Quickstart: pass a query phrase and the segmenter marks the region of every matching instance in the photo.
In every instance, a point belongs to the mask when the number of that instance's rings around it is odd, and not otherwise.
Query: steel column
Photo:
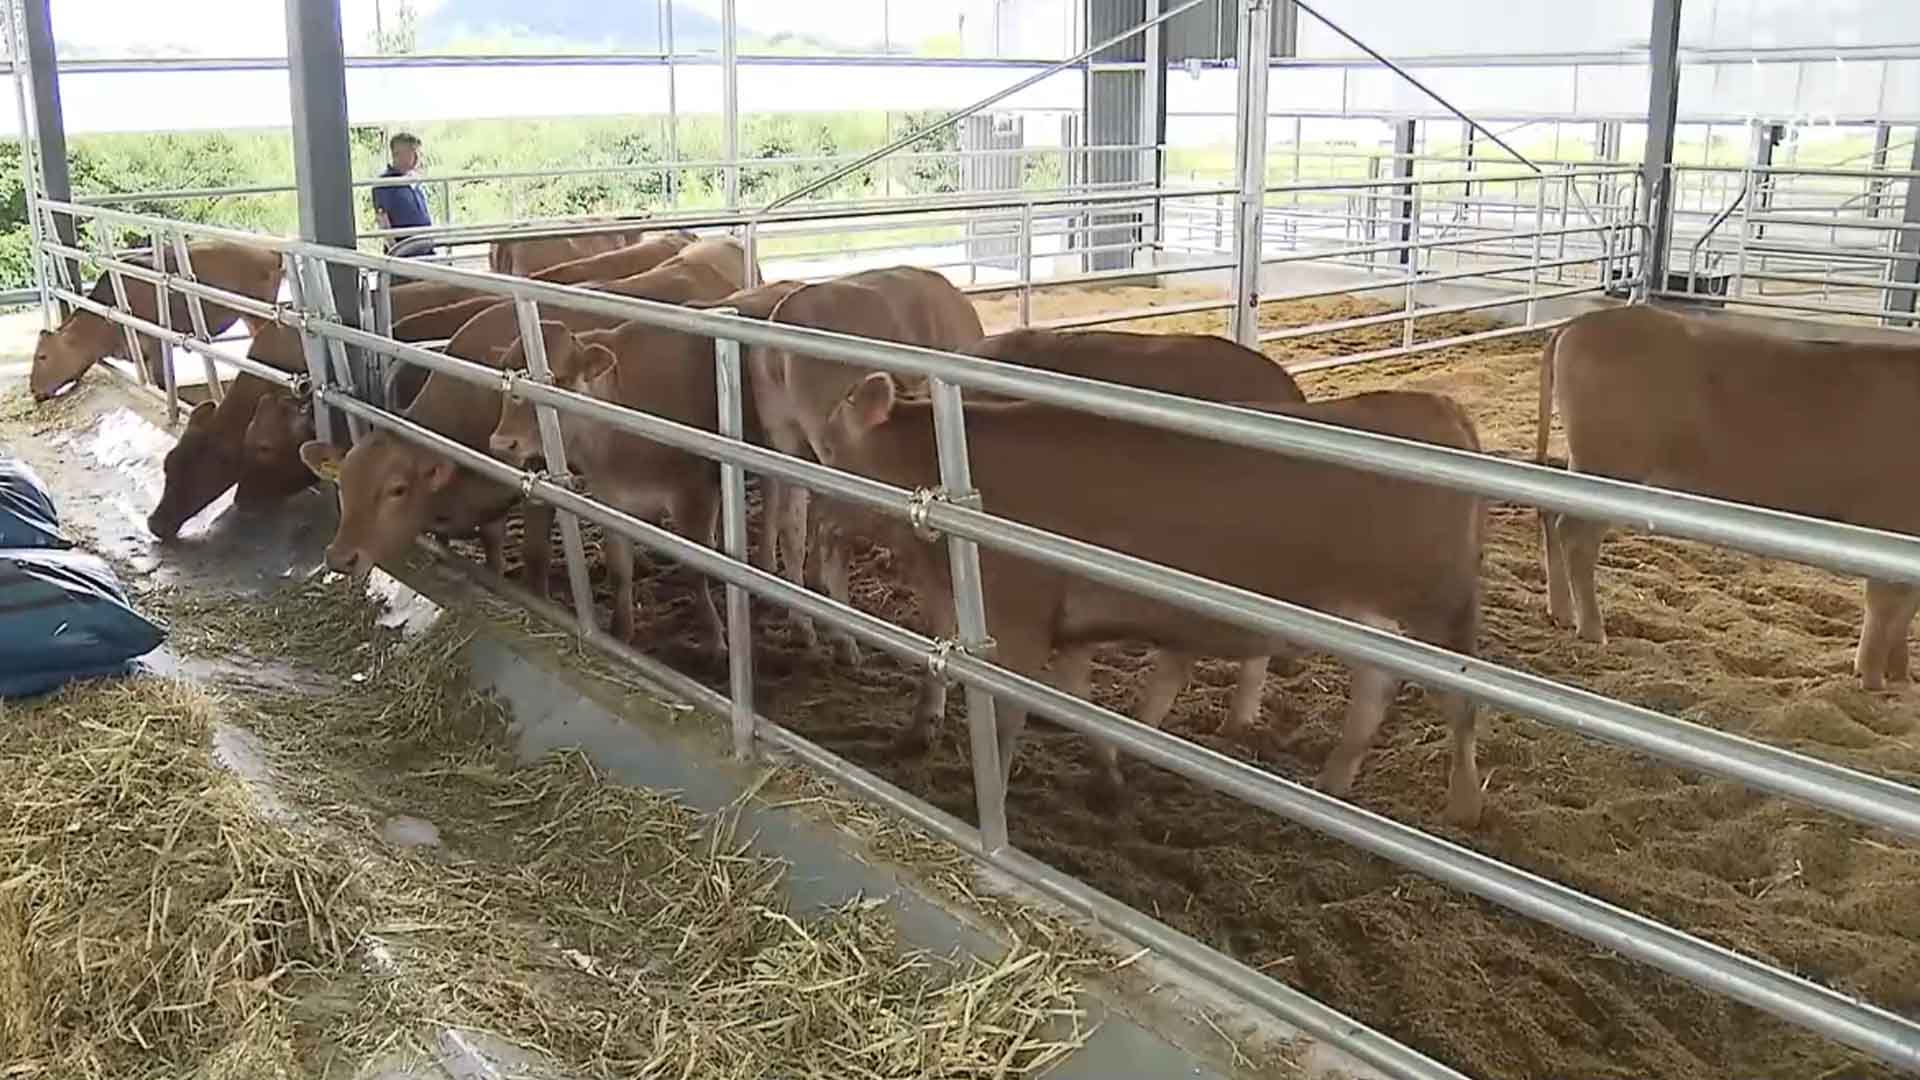
[[[569,511],[556,511],[562,536],[562,546],[577,623],[583,636],[591,636],[597,629],[591,585],[578,518]],[[545,341],[536,300],[521,298],[515,301],[516,317],[529,380],[542,384],[552,384],[552,376],[545,350]],[[566,484],[571,473],[558,413],[550,404],[541,402],[534,405],[536,421],[548,475]],[[527,581],[535,596],[545,596],[546,581]],[[551,537],[542,538],[550,544]]]
[[[992,694],[971,683],[965,689],[982,848],[989,854],[1008,847],[1008,835],[1005,800],[1008,763],[1001,760],[996,705]],[[979,499],[972,486],[961,393],[957,385],[935,377],[929,380],[933,401],[940,484],[947,500],[963,505],[974,505]],[[977,656],[992,649],[985,618],[983,586],[977,544],[971,539],[951,535],[947,540],[956,616],[957,640],[947,644]],[[944,656],[937,660],[934,675],[944,677]]]
[[[1891,125],[1883,121],[1875,124],[1873,148],[1870,159],[1870,170],[1883,172],[1887,167]],[[1882,215],[1886,207],[1887,180],[1875,179],[1868,182],[1867,216],[1877,219]]]
[[[723,147],[726,204],[729,208],[738,207],[740,190],[738,93],[738,30],[736,0],[721,0],[722,41],[721,50],[722,77]]]
[[[358,242],[352,190],[352,149],[349,135],[340,0],[285,0],[290,98],[299,219],[302,239],[353,250]],[[357,275],[352,268],[328,262],[325,275],[335,311],[345,320],[358,321]],[[354,393],[366,393],[365,361],[357,355],[351,361]],[[308,310],[315,309],[317,296],[307,295]],[[308,287],[317,287],[320,282],[309,279]]]
[[[1650,87],[1647,137],[1642,168],[1640,216],[1649,228],[1639,295],[1665,286],[1672,227],[1671,201],[1672,191],[1671,167],[1674,146],[1680,76],[1679,45],[1682,0],[1654,0],[1649,42]]]
[[[755,715],[750,592],[735,583],[726,583],[726,643],[729,666],[729,697],[734,755],[742,761],[752,760],[755,755]],[[747,391],[743,381],[740,343],[716,337],[715,358],[719,411],[719,434],[733,440],[744,440],[743,399]],[[721,463],[723,546],[728,557],[742,563],[748,562],[747,516],[744,469],[734,462]],[[735,316],[736,309],[722,308],[715,312]],[[698,587],[708,588],[703,578]]]
[[[50,13],[51,0],[22,0],[27,74],[30,83],[37,152],[36,166],[40,180],[39,194],[56,201],[70,201],[72,196],[57,54]],[[76,247],[74,222],[65,216],[50,215],[55,236],[63,244]],[[77,264],[68,263],[68,280],[77,284],[80,278]]]
[[[1886,309],[1913,313],[1916,309],[1916,287],[1920,285],[1920,177],[1909,177],[1906,182],[1901,230],[1894,245],[1899,258],[1894,259],[1889,276],[1891,281],[1902,287],[1889,288],[1886,292]],[[1920,129],[1916,129],[1910,169],[1920,173]],[[1917,324],[1913,318],[1891,318],[1884,321],[1888,324],[1912,328]]]
[[[1238,185],[1235,219],[1235,268],[1230,337],[1250,349],[1257,345],[1261,260],[1264,219],[1269,57],[1273,12],[1270,0],[1244,0],[1237,53],[1238,81],[1236,100],[1236,177]]]
[[[1166,139],[1166,90],[1167,68],[1165,57],[1167,32],[1165,23],[1144,34],[1144,79],[1141,90],[1137,144],[1151,146],[1141,152],[1138,179],[1158,189],[1165,186],[1164,147]],[[1140,241],[1143,247],[1134,253],[1134,264],[1150,267],[1158,263],[1163,228],[1164,200],[1156,197],[1150,210],[1143,215]],[[1160,14],[1163,0],[1145,0],[1144,17],[1150,18]]]
[[[1392,172],[1395,177],[1407,179],[1406,185],[1396,188],[1393,213],[1397,219],[1394,232],[1401,243],[1412,244],[1416,233],[1414,215],[1414,190],[1411,182],[1414,175],[1414,160],[1417,132],[1417,120],[1407,119],[1394,124],[1394,158]],[[1416,253],[1410,248],[1401,248],[1398,259],[1403,265],[1416,262]]]

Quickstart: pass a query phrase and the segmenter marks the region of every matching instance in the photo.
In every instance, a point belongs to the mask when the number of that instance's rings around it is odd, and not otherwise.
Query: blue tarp
[[[0,451],[0,549],[25,548],[48,548],[63,549],[73,545],[60,529],[56,509],[44,485],[27,464]]]
[[[129,673],[132,660],[153,650],[164,641],[165,631],[131,609],[111,568],[100,558],[77,550],[0,549],[0,697],[22,697],[43,693],[73,679]]]

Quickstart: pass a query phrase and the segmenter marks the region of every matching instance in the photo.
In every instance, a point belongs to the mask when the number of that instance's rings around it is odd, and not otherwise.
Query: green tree
[[[411,0],[375,0],[375,27],[371,43],[375,53],[381,55],[411,54],[418,50],[418,16]]]

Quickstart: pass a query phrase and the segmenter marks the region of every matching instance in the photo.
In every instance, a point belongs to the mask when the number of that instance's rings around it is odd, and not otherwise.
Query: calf
[[[528,275],[534,280],[557,284],[582,284],[587,282],[616,280],[649,270],[697,241],[698,237],[684,229],[650,234],[645,241],[558,264]]]
[[[229,489],[238,485],[235,504],[252,509],[310,485],[312,478],[304,469],[290,472],[284,459],[275,469],[250,470],[243,450],[244,436],[260,405],[286,394],[265,379],[244,372],[236,378],[219,404],[204,401],[192,409],[176,443],[163,458],[164,484],[160,500],[148,518],[149,531],[162,540],[174,539],[182,525]],[[276,324],[262,326],[248,349],[249,357],[290,373],[305,372],[305,359],[298,332]]]
[[[1543,348],[1535,460],[1544,463],[1555,400],[1564,421],[1571,470],[1897,532],[1920,533],[1920,506],[1905,470],[1920,448],[1913,417],[1920,414],[1920,347],[1787,339],[1652,308],[1633,306],[1584,314],[1563,326]],[[1594,574],[1607,524],[1543,512],[1541,518],[1550,615],[1560,626],[1571,622],[1582,640],[1605,642]],[[1854,669],[1868,690],[1909,677],[1907,631],[1920,604],[1920,587],[1870,579]]]
[[[78,379],[93,363],[126,347],[121,326],[95,313],[75,309],[52,331],[42,331],[37,340],[30,376],[30,390],[36,400],[45,400]],[[283,272],[280,254],[262,247],[226,241],[195,241],[189,244],[189,255],[196,280],[208,286],[271,303],[275,301]],[[131,314],[150,322],[159,323],[156,290],[151,283],[123,275],[123,282]],[[209,333],[220,334],[244,317],[251,332],[259,333],[260,321],[212,301],[201,302]],[[179,331],[193,329],[188,298],[175,289],[169,292],[170,324]],[[132,362],[143,363],[157,382],[163,379],[157,350],[149,338],[140,337],[142,357],[124,357]],[[116,304],[110,275],[103,273],[88,295],[91,300],[110,307]],[[121,260],[150,268],[153,264],[150,252],[122,255]],[[162,262],[167,273],[181,272],[175,252],[169,247]]]
[[[768,321],[945,350],[963,349],[981,340],[982,328],[971,302],[938,272],[901,266],[857,273],[789,291],[767,314]],[[755,411],[769,444],[792,456],[817,456],[825,419],[834,406],[869,370],[781,349],[755,347],[746,352],[745,365]],[[756,564],[771,573],[778,562],[777,548],[785,547],[787,576],[797,585],[803,584],[806,555],[806,489],[776,482],[768,484],[763,514],[763,544]],[[831,594],[845,602],[845,547],[828,528],[821,535],[822,567]],[[795,622],[809,646],[818,640],[810,619],[796,615]],[[849,663],[859,655],[850,635],[835,633]]]
[[[327,553],[329,567],[342,572],[363,573],[375,563],[399,556],[422,530],[453,535],[477,530],[487,546],[488,563],[497,571],[503,564],[504,514],[520,500],[518,491],[465,471],[437,453],[391,432],[375,431],[344,455],[328,443],[313,441],[301,446],[301,457],[316,474],[337,475],[342,509],[340,526]],[[696,243],[649,272],[605,285],[605,291],[666,302],[717,298],[739,289],[744,265],[741,247],[728,239]],[[432,373],[403,414],[412,420],[483,453],[500,416],[502,399],[498,389]],[[448,343],[447,354],[499,368],[519,334],[513,302],[495,304],[463,326]],[[526,505],[523,539],[527,581],[543,590],[550,557],[551,508],[535,501]],[[620,320],[569,311],[554,311],[548,315],[572,330],[607,329]]]
[[[556,386],[711,431],[717,429],[717,395],[712,340],[630,323],[611,329],[574,334],[559,322],[542,322],[546,358]],[[680,534],[711,547],[717,522],[719,463],[562,411],[558,419],[569,464],[601,499],[636,518],[655,518],[665,511]],[[535,406],[525,401],[508,402],[489,444],[494,455],[521,469],[542,456]],[[628,641],[634,632],[634,564],[630,541],[616,534],[607,534],[608,563],[615,582],[613,632]],[[695,592],[712,649],[724,646],[724,628],[704,578]],[[524,343],[516,340],[504,365],[525,366]]]
[[[641,243],[648,233],[642,229],[625,230],[553,235],[517,239],[505,238],[494,241],[490,246],[489,265],[494,272],[518,276],[528,276],[569,261]]]
[[[973,480],[989,512],[1257,592],[1379,626],[1394,626],[1419,639],[1472,655],[1478,632],[1482,508],[1472,495],[1380,475],[1300,460],[1023,401],[969,405],[965,410]],[[1130,638],[1189,653],[1245,657],[1269,655],[1281,641],[1092,582],[991,547],[980,550],[988,628],[996,641],[996,661],[1019,673],[1038,677],[1055,651],[1054,683],[1083,697],[1088,689],[1087,643]],[[912,490],[939,483],[931,404],[899,401],[887,375],[867,376],[834,410],[824,429],[824,462]],[[1308,404],[1263,407],[1278,413],[1466,450],[1479,449],[1472,423],[1457,403],[1437,395],[1388,391]],[[1354,664],[1343,739],[1320,773],[1320,785],[1329,794],[1346,794],[1395,694],[1399,679],[1372,667]],[[1446,814],[1461,825],[1478,821],[1482,797],[1475,761],[1475,715],[1470,699],[1445,694],[1453,746]],[[910,563],[925,611],[951,610],[951,581],[937,548]],[[1027,711],[1002,701],[999,740],[1003,768],[1010,769]],[[1102,743],[1094,780],[1096,795],[1117,792],[1121,780],[1115,750]],[[905,519],[867,514],[900,551],[920,544]]]

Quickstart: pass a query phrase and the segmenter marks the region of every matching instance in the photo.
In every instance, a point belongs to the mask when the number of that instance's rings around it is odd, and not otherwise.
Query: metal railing
[[[1597,478],[1331,426],[950,354],[605,294],[47,201],[47,212],[151,231],[253,240],[283,254],[295,281],[322,282],[327,265],[461,284],[514,299],[528,328],[544,304],[714,340],[721,407],[714,431],[691,427],[563,390],[543,380],[539,335],[525,337],[530,373],[507,373],[350,327],[331,314],[325,294],[273,312],[308,343],[308,388],[322,432],[341,414],[357,429],[389,431],[578,518],[598,523],[738,589],[774,602],[831,623],[892,655],[937,667],[967,687],[981,828],[971,829],[917,806],[913,815],[994,865],[1068,895],[1083,911],[1113,904],[1085,886],[1042,874],[1007,844],[1000,770],[992,760],[992,700],[1011,701],[1164,768],[1905,1068],[1920,1068],[1920,1024],[1131,720],[1000,667],[968,650],[986,634],[974,546],[982,545],[1423,683],[1910,836],[1920,836],[1919,790],[1037,529],[930,495],[967,489],[963,388],[1042,402],[1237,445],[1540,506],[1891,581],[1920,583],[1920,539]],[[534,403],[550,463],[560,449],[553,417],[564,412],[721,462],[727,553],[681,538],[536,473],[523,472],[358,398],[341,382],[346,348],[365,349]],[[736,557],[745,508],[739,470],[747,470],[925,526],[947,536],[955,566],[961,638],[937,643],[760,571]],[[738,346],[780,347],[868,368],[927,377],[934,391],[942,487],[915,493],[740,442]],[[1396,1078],[1458,1075],[1275,986],[1255,995],[1279,1014]],[[738,637],[731,653],[729,706],[736,732],[802,750],[808,761],[898,806],[907,798],[750,713],[750,657]],[[1209,948],[1159,933],[1137,916],[1118,928],[1196,970],[1250,978]],[[567,543],[570,577],[584,569],[578,544]],[[576,592],[576,615],[587,617],[591,598]],[[720,696],[705,690],[694,698],[717,706]],[[242,301],[193,285],[234,307]],[[107,256],[109,269],[138,270]]]

